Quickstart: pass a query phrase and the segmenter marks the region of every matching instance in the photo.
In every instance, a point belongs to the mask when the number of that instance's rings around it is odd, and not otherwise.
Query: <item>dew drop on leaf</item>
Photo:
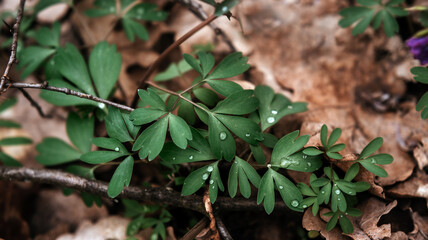
[[[225,7],[222,7],[222,12],[224,12],[228,11],[228,7],[227,6],[223,6]]]
[[[208,178],[209,174],[208,173],[204,173],[206,174],[203,174],[202,179],[205,180]]]
[[[119,151],[119,147],[117,147],[114,149],[117,153]]]
[[[222,141],[226,139],[227,138],[227,134],[224,132],[220,132],[219,137],[221,141],[222,139]]]
[[[293,107],[294,106],[290,105],[286,108],[291,109],[293,109]]]
[[[246,133],[245,135],[246,137],[250,137],[251,134],[250,133]]]
[[[109,8],[110,12],[114,12],[115,10],[115,8],[113,7],[111,7]]]
[[[278,114],[278,111],[277,110],[273,110],[270,112],[274,115]]]
[[[267,164],[267,167],[270,168],[271,168],[271,164]]]
[[[268,117],[267,120],[268,123],[273,123],[275,120],[275,118],[273,117]]]
[[[306,159],[307,157],[307,155],[303,155],[303,159]]]
[[[193,155],[190,155],[189,158],[191,160],[194,158]]]
[[[335,192],[337,195],[340,194],[340,190],[336,189],[338,190],[335,190]]]
[[[304,205],[301,207],[306,208],[307,208],[307,205]]]
[[[283,186],[279,186],[279,189],[283,189]]]
[[[213,171],[213,167],[212,166],[208,166],[207,170],[208,172],[212,172]]]
[[[175,160],[176,158],[177,157],[173,157],[172,160]]]
[[[299,204],[299,202],[297,200],[293,200],[291,203],[291,204],[293,207],[297,207]]]
[[[321,191],[322,194],[325,194],[325,191]]]
[[[213,184],[214,182],[214,180],[210,180],[210,182],[208,183]]]
[[[103,103],[99,103],[98,106],[99,108],[104,109],[105,108],[105,104]]]

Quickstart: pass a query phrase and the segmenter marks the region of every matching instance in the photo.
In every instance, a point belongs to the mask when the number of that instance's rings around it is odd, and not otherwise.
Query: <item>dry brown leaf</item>
[[[423,171],[417,170],[419,171],[416,171],[415,175],[406,181],[398,184],[387,191],[388,193],[398,197],[419,197],[423,198],[428,199],[428,175]]]
[[[312,211],[312,207],[306,210],[303,216],[302,223],[302,225],[306,230],[311,231],[311,230],[315,231],[319,231],[324,238],[331,240],[337,240],[346,239],[346,238],[337,227],[333,229],[330,231],[326,231],[326,222],[321,219],[317,214],[317,216],[313,216]]]
[[[359,226],[370,238],[375,239],[382,239],[387,237],[391,237],[391,224],[384,224],[380,226],[377,226],[379,221],[382,216],[388,213],[397,205],[397,201],[395,199],[392,203],[387,204],[375,198],[371,198],[361,206],[361,210],[363,214],[357,221]]]

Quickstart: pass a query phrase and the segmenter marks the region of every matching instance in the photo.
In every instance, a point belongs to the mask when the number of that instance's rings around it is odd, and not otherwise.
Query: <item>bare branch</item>
[[[4,166],[0,166],[0,179],[12,181],[28,181],[38,183],[42,183],[51,184],[56,186],[65,187],[94,194],[108,198],[107,192],[108,184],[104,182],[96,180],[90,180],[67,173],[56,170],[21,168],[10,167]],[[131,199],[143,202],[152,202],[174,206],[188,209],[199,212],[206,215],[206,213],[202,197],[197,195],[183,196],[179,193],[169,188],[165,188],[161,187],[155,188],[125,187],[118,197],[121,198]],[[219,197],[214,205],[214,209],[219,209],[227,211],[263,211],[263,205],[258,205],[254,199],[243,199],[237,198],[233,199],[226,197]],[[292,213],[283,202],[275,202],[275,210]]]
[[[67,95],[70,95],[98,102],[108,105],[113,106],[120,109],[131,112],[135,109],[133,108],[104,99],[88,94],[72,90],[67,88],[63,88],[51,86],[45,84],[37,83],[8,83],[4,85],[8,88],[10,87],[15,88],[29,88],[40,89],[58,92],[63,93]]]
[[[203,10],[202,6],[196,2],[192,0],[174,0],[177,2],[186,7],[197,17],[201,20],[203,21],[208,18],[208,17],[207,13]],[[231,51],[235,53],[236,49],[231,41],[225,33],[219,28],[217,26],[215,23],[211,22],[209,26],[214,30],[215,34],[220,36],[222,37],[224,42],[228,45]]]
[[[24,96],[38,112],[41,117],[44,118],[53,118],[51,117],[53,116],[44,114],[44,113],[41,107],[29,94],[26,90],[22,88],[18,88],[18,90],[22,92]]]
[[[214,212],[215,220],[216,218],[217,228],[219,232],[222,237],[223,240],[233,240],[233,238],[228,231],[224,223],[221,218],[217,213],[218,212]]]
[[[2,77],[1,76],[0,85],[0,95],[3,91],[4,85],[9,79],[9,73],[12,66],[15,62],[16,60],[16,56],[18,41],[19,29],[20,25],[23,15],[24,10],[25,0],[21,0],[19,6],[18,12],[17,14],[16,21],[13,27],[13,37],[11,49],[11,53],[9,59]]]

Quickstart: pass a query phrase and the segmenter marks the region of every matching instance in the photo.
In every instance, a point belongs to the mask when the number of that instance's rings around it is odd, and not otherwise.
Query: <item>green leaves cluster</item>
[[[400,17],[408,15],[408,12],[398,5],[404,2],[404,0],[391,0],[385,3],[381,0],[357,0],[357,3],[362,6],[354,6],[343,9],[339,13],[343,18],[339,21],[339,25],[343,28],[348,27],[355,23],[357,23],[353,29],[352,33],[355,35],[363,33],[371,23],[374,29],[378,29],[383,22],[385,34],[389,37],[394,36],[399,30],[399,25],[394,17]]]
[[[19,145],[31,144],[32,140],[28,138],[24,137],[7,137],[0,139],[0,160],[4,165],[9,166],[14,166],[18,167],[23,165],[17,160],[11,156],[3,152],[1,148],[3,147]],[[0,113],[1,113],[12,107],[17,103],[17,99],[15,98],[10,98],[0,103]],[[15,122],[11,120],[4,119],[0,119],[0,129],[5,128],[21,128],[20,124]]]
[[[346,147],[346,145],[342,143],[338,144],[335,144],[340,137],[342,130],[339,128],[335,128],[332,132],[330,136],[327,141],[328,134],[328,130],[326,125],[324,124],[321,129],[320,136],[321,143],[323,147],[321,151],[320,149],[314,147],[310,147],[306,148],[303,152],[308,155],[313,156],[317,156],[324,153],[325,154],[330,158],[334,159],[339,160],[343,158],[338,152],[342,150]]]
[[[112,14],[116,16],[120,21],[129,40],[132,42],[135,40],[135,36],[141,39],[145,40],[149,40],[149,35],[147,30],[144,25],[139,22],[140,20],[151,21],[164,21],[167,17],[167,13],[163,11],[157,10],[157,5],[150,3],[139,3],[135,4],[135,0],[120,0],[120,9],[116,9],[116,0],[97,0],[94,2],[95,8],[90,9],[85,12],[87,16],[92,17],[99,17]]]
[[[126,232],[128,239],[136,239],[132,237],[137,234],[141,229],[145,229],[150,227],[154,229],[149,239],[159,239],[159,235],[162,239],[166,239],[166,229],[165,224],[171,220],[171,214],[163,206],[155,205],[140,205],[137,201],[133,200],[122,199],[122,202],[125,207],[125,216],[131,218],[132,220],[128,225]]]

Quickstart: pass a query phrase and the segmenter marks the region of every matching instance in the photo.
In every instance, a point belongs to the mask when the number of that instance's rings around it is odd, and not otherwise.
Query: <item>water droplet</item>
[[[210,180],[210,182],[208,183],[213,184],[214,182],[214,180]]]
[[[335,194],[338,194],[336,195],[340,194],[340,190],[336,189],[338,190],[335,190]]]
[[[212,172],[213,171],[213,167],[212,166],[208,166],[207,170],[208,172]]]
[[[375,158],[374,160],[373,158],[371,161],[372,164],[375,164],[376,162]]]
[[[283,167],[285,167],[288,162],[285,160],[281,161],[281,164],[279,164]]]
[[[353,192],[349,192],[347,193],[351,195],[352,193]]]
[[[202,177],[203,180],[206,180],[208,178],[209,174],[208,173],[204,173]]]
[[[284,187],[283,186],[279,186],[279,189],[283,189]]]
[[[339,217],[343,218],[345,216],[342,215]]]
[[[228,11],[228,7],[227,6],[223,6],[222,8],[222,12],[224,12]]]
[[[291,109],[293,109],[293,107],[294,106],[290,105],[286,108]]]
[[[114,149],[117,153],[119,151],[119,147],[117,147]]]
[[[303,157],[303,159],[306,159],[307,157],[308,156],[304,154]]]
[[[234,163],[237,164],[238,164],[238,161],[235,160]]]
[[[271,164],[267,164],[267,167],[270,168],[271,168]]]
[[[190,155],[189,158],[191,160],[194,158],[193,155]]]
[[[227,138],[227,134],[224,132],[220,132],[219,137],[221,141],[222,139],[222,141],[226,139]]]
[[[291,203],[291,204],[293,207],[297,207],[299,204],[299,202],[297,200],[293,200]]]
[[[278,111],[277,110],[273,110],[270,112],[274,115],[278,114]]]
[[[341,198],[338,198],[338,201],[341,201]]]
[[[177,157],[173,157],[172,160],[175,160],[176,158]]]
[[[98,107],[102,109],[105,108],[105,104],[104,103],[100,103],[99,102]]]
[[[246,133],[245,135],[246,137],[250,137],[251,134],[250,133]]]
[[[306,205],[301,206],[304,208],[305,208],[309,207]]]
[[[309,162],[307,163],[308,167],[311,167],[312,164]]]
[[[268,117],[267,120],[268,123],[273,123],[275,120],[275,118],[273,117]]]
[[[212,189],[215,189],[215,185],[214,186],[213,184]]]
[[[321,191],[322,194],[325,194],[325,191]]]

